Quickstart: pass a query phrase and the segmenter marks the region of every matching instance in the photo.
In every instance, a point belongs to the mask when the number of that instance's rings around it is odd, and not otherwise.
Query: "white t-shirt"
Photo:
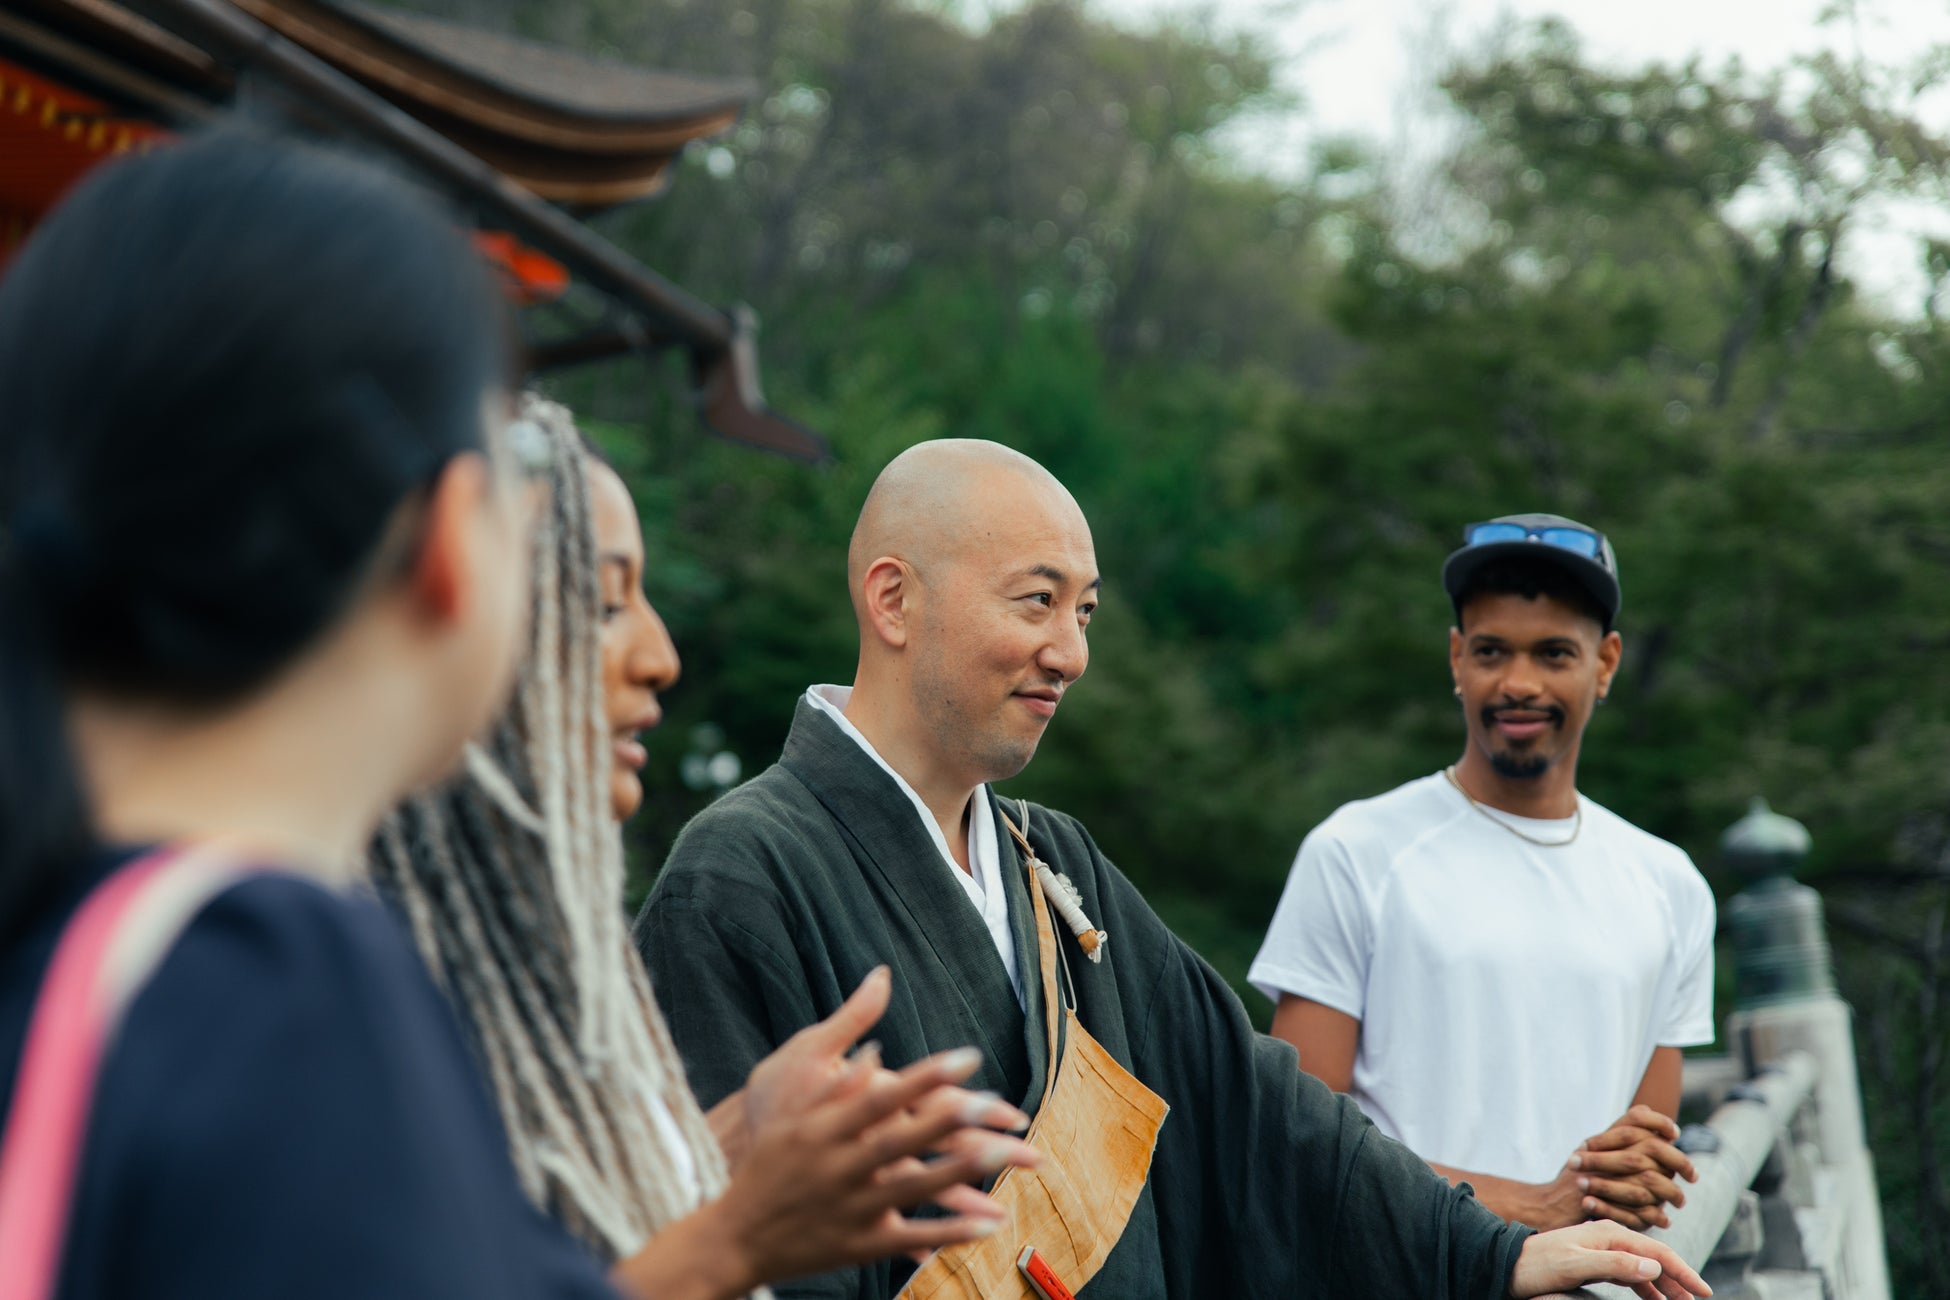
[[[1379,1128],[1428,1160],[1472,1172],[1534,1182],[1552,1180],[1581,1141],[1603,1130],[1627,1110],[1656,1048],[1712,1042],[1714,899],[1686,853],[1580,796],[1583,827],[1572,845],[1536,847],[1487,819],[1438,773],[1338,810],[1305,838],[1249,980],[1269,998],[1294,993],[1362,1021],[1350,1094]],[[1495,815],[1543,840],[1563,839],[1575,823]]]
[[[844,713],[853,688],[827,684],[809,687],[806,699],[828,716],[888,774],[910,801],[951,875],[959,882],[984,923],[1007,972],[1019,1005],[1024,999],[1001,875],[1000,857],[988,786],[977,787],[970,812],[968,850],[971,869],[966,871],[955,861],[935,816],[911,785],[887,763]]]

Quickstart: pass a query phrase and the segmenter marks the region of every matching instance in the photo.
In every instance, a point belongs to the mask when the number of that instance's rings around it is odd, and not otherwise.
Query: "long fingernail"
[[[960,1110],[960,1121],[967,1126],[988,1125],[990,1118],[1002,1104],[998,1095],[992,1091],[981,1091],[971,1092],[964,1098]]]
[[[1656,1260],[1647,1258],[1639,1260],[1638,1271],[1642,1277],[1650,1279],[1658,1276],[1662,1268]]]
[[[983,1092],[971,1095],[963,1104],[961,1118],[964,1125],[1008,1129],[1020,1132],[1028,1127],[1029,1120],[1027,1116],[992,1093]]]
[[[1588,1190],[1590,1185],[1589,1178],[1580,1176],[1577,1180],[1577,1184],[1581,1191]]]
[[[975,1238],[984,1238],[994,1234],[1007,1224],[1007,1218],[1001,1219],[978,1221],[971,1226],[971,1236]]]
[[[1567,1166],[1572,1169],[1578,1169],[1582,1167],[1582,1159],[1581,1155],[1574,1154],[1570,1159]]]
[[[966,1074],[971,1073],[980,1066],[982,1059],[982,1051],[973,1047],[964,1047],[945,1053],[941,1060],[942,1068],[952,1073]]]
[[[864,1068],[877,1068],[881,1059],[881,1047],[878,1040],[868,1040],[858,1046],[850,1055],[849,1060],[857,1066]]]
[[[1005,1139],[995,1139],[985,1144],[979,1161],[981,1169],[990,1173],[997,1172],[1011,1163],[1018,1149],[1017,1144]]]

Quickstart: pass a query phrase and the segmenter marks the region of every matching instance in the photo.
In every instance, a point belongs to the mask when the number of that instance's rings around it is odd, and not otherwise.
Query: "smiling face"
[[[600,635],[605,711],[612,735],[610,785],[613,816],[620,821],[634,814],[644,798],[640,772],[648,758],[640,734],[656,727],[663,717],[657,695],[677,682],[681,665],[667,629],[643,592],[645,557],[640,523],[629,493],[615,471],[592,460],[587,469],[599,572],[602,626]]]
[[[910,644],[912,701],[942,765],[976,784],[1015,776],[1030,761],[1067,687],[1084,673],[1088,660],[1086,629],[1097,606],[1101,584],[1089,528],[1075,502],[1057,486],[1004,472],[1009,481],[984,498],[994,504],[982,513],[983,528],[917,574],[922,596]]]
[[[1479,755],[1499,777],[1518,780],[1535,779],[1563,765],[1574,765],[1583,731],[1599,699],[1608,691],[1619,662],[1621,643],[1617,632],[1605,633],[1595,619],[1579,609],[1548,595],[1529,597],[1512,593],[1485,593],[1469,599],[1460,612],[1460,626],[1449,633],[1452,674],[1462,702],[1472,756]]]

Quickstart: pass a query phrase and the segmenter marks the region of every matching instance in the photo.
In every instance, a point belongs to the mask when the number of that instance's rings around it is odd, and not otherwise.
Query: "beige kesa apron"
[[[1083,1027],[1057,984],[1059,949],[1038,871],[1039,860],[1026,837],[1027,804],[1022,830],[1004,814],[1002,819],[1024,854],[1037,933],[1043,998],[1049,1030],[1049,1061],[1045,1093],[1025,1139],[1045,1156],[1041,1168],[1005,1170],[990,1193],[1012,1216],[990,1237],[942,1249],[917,1271],[900,1293],[903,1300],[1034,1300],[1034,1294],[1016,1268],[1025,1248],[1034,1248],[1073,1292],[1094,1277],[1123,1231],[1143,1187],[1168,1105],[1124,1068]]]

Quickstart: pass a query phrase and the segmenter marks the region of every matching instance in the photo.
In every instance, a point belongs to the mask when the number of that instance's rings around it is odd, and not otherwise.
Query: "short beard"
[[[1552,766],[1553,758],[1543,755],[1532,755],[1490,751],[1489,758],[1492,768],[1498,775],[1511,780],[1531,780],[1542,776]],[[1516,706],[1505,700],[1482,708],[1481,717],[1485,732],[1493,734],[1497,715],[1507,709]],[[1548,705],[1542,709],[1554,730],[1561,733],[1566,723],[1565,711],[1558,705]]]
[[[1508,779],[1523,780],[1535,779],[1543,775],[1552,765],[1551,758],[1539,755],[1526,756],[1504,753],[1490,753],[1489,760],[1492,768],[1498,775]]]

